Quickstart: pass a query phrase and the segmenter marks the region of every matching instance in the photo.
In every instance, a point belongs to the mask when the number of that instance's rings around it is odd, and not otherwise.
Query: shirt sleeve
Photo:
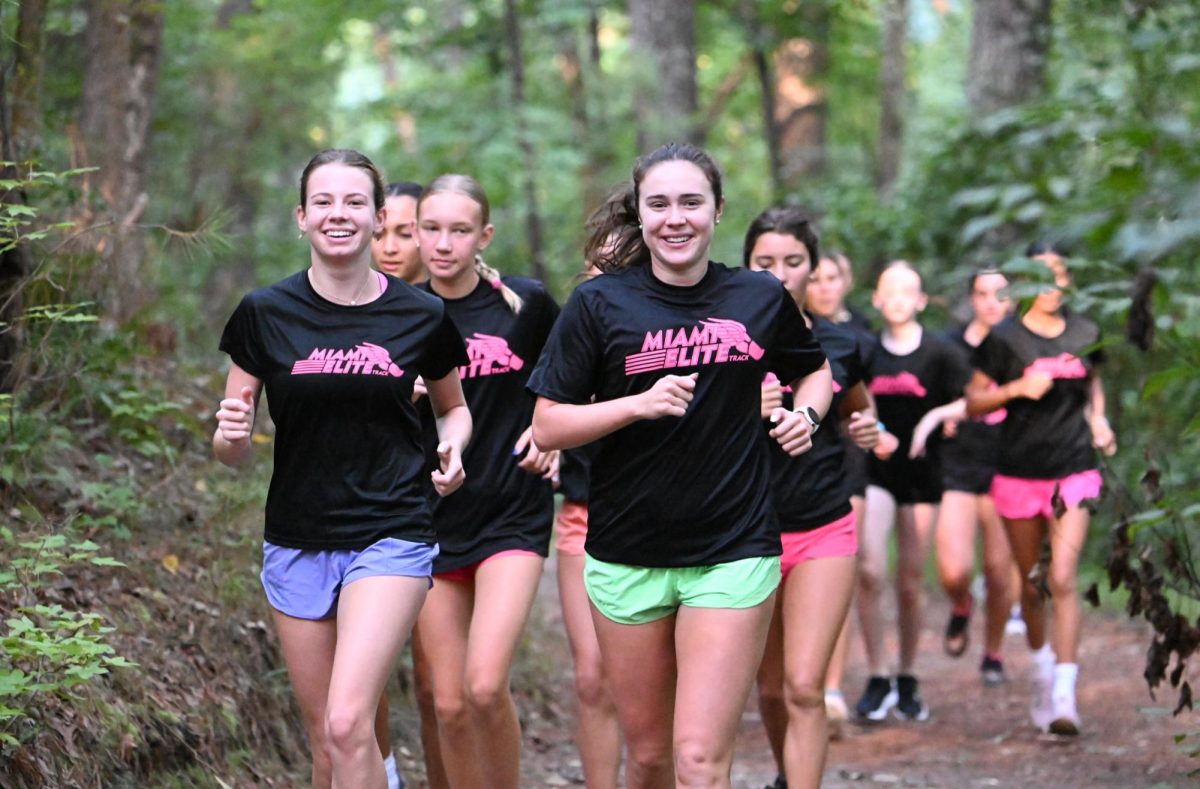
[[[977,348],[974,354],[973,363],[974,367],[985,374],[998,384],[1003,384],[1014,379],[1009,371],[1011,367],[1012,353],[1005,342],[997,337],[992,331]]]
[[[598,374],[601,362],[602,334],[596,319],[578,289],[569,298],[553,326],[526,387],[535,394],[560,403],[587,404],[596,390]]]
[[[443,309],[436,327],[427,340],[418,367],[422,376],[430,380],[438,380],[443,378],[457,367],[466,364],[468,360],[464,341],[457,328]]]
[[[825,354],[794,301],[780,285],[780,305],[775,322],[775,341],[769,351],[769,369],[783,382],[790,383],[807,376],[822,366],[826,360]]]
[[[258,315],[252,294],[247,294],[241,301],[229,319],[223,331],[218,348],[229,355],[234,364],[259,379],[265,379],[267,371],[267,354],[262,342],[258,324]]]

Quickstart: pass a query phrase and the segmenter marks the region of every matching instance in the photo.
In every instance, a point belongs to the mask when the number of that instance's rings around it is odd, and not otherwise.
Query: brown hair
[[[649,170],[660,163],[679,160],[693,163],[705,174],[712,189],[716,205],[719,207],[723,198],[722,179],[719,167],[709,154],[697,147],[686,143],[667,143],[637,160],[633,169],[630,185],[610,195],[605,201],[588,219],[588,234],[584,249],[585,258],[596,262],[597,268],[606,273],[649,262],[650,253],[641,235],[638,208],[640,184]]]
[[[349,149],[326,149],[315,155],[308,163],[301,174],[300,183],[300,204],[302,208],[306,206],[308,181],[312,173],[320,167],[327,164],[336,163],[360,169],[366,172],[372,181],[373,193],[373,201],[376,211],[381,210],[385,204],[385,190],[383,177],[379,169],[370,159],[360,152]]]

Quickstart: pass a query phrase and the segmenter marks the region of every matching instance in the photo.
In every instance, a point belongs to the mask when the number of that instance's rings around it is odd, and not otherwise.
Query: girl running
[[[532,605],[548,548],[553,517],[553,495],[550,478],[558,473],[558,452],[542,452],[530,439],[534,400],[524,387],[558,313],[558,307],[536,280],[501,276],[480,257],[494,235],[487,196],[476,180],[464,175],[442,175],[426,187],[418,207],[418,240],[430,281],[420,286],[443,300],[449,316],[465,337],[468,361],[459,368],[464,394],[480,429],[463,461],[468,480],[457,496],[434,503],[434,522],[441,550],[434,564],[435,582],[419,618],[417,648],[432,677],[443,764],[452,787],[518,787],[522,733],[508,682],[513,656]]]
[[[943,492],[936,527],[936,552],[940,581],[952,604],[952,613],[945,632],[944,650],[955,658],[965,653],[969,638],[969,624],[974,602],[970,587],[975,565],[975,546],[977,526],[983,530],[983,570],[986,587],[985,640],[980,672],[985,686],[997,686],[1005,681],[1001,650],[1006,625],[1019,580],[1005,533],[989,493],[1001,440],[1000,425],[1005,412],[996,410],[983,419],[966,419],[966,399],[960,398],[949,405],[929,411],[914,430],[910,456],[920,456],[931,433],[942,428],[941,461]],[[947,338],[969,359],[990,330],[1010,314],[1012,303],[1006,294],[1008,279],[996,270],[984,270],[971,277],[969,295],[974,319],[947,334]]]
[[[868,361],[868,386],[876,401],[880,418],[900,441],[896,452],[885,461],[869,455],[865,527],[860,541],[859,618],[871,676],[855,711],[867,721],[882,721],[892,707],[900,719],[926,721],[930,711],[921,697],[914,669],[923,612],[923,575],[937,506],[942,494],[936,451],[912,459],[909,450],[914,428],[928,410],[957,399],[962,393],[955,385],[970,375],[966,360],[947,343],[925,332],[917,318],[928,302],[918,272],[902,260],[886,266],[879,278],[873,301],[886,325]],[[884,651],[881,597],[887,573],[888,539],[895,524],[897,537],[897,568],[896,583],[900,647],[898,675],[893,683]]]
[[[708,261],[709,247],[724,205],[719,170],[707,153],[688,145],[670,143],[637,161],[628,193],[606,204],[588,239],[588,256],[615,237],[615,247],[597,258],[605,274],[579,286],[572,295],[529,384],[538,397],[534,439],[544,448],[569,448],[596,441],[592,470],[584,578],[607,674],[627,744],[626,785],[631,789],[693,785],[728,787],[735,734],[761,655],[780,577],[778,529],[769,499],[770,471],[759,414],[760,382],[768,370],[793,386],[796,410],[775,409],[770,437],[792,455],[807,451],[833,396],[830,368],[791,297],[775,279]]]
[[[463,483],[461,457],[472,429],[455,368],[465,361],[461,339],[439,301],[371,270],[371,242],[384,205],[383,183],[377,168],[361,153],[329,149],[312,158],[301,175],[297,223],[310,244],[310,268],[245,296],[226,326],[219,347],[232,358],[213,442],[215,457],[230,467],[248,462],[257,401],[265,387],[276,427],[274,465],[267,501],[262,579],[312,750],[312,785],[386,787],[383,759],[374,732],[375,713],[388,676],[424,600],[437,548],[425,491],[419,421],[411,399],[414,377],[423,374],[438,428],[440,468],[432,473],[433,488],[444,497]]]
[[[564,500],[556,518],[557,579],[564,620],[573,660],[577,706],[575,738],[579,748],[585,782],[589,789],[617,789],[621,751],[619,725],[611,694],[608,689],[598,640],[584,583],[585,545],[588,517],[587,501],[591,460],[591,446],[585,446],[563,451],[560,470],[561,488]],[[588,280],[600,273],[594,260],[589,260],[583,276]]]
[[[1033,696],[1030,713],[1035,727],[1062,735],[1078,735],[1080,723],[1075,696],[1081,612],[1077,586],[1078,562],[1090,521],[1084,501],[1098,498],[1102,486],[1094,452],[1115,453],[1116,440],[1105,416],[1105,398],[1097,367],[1103,358],[1096,349],[1100,333],[1094,323],[1064,308],[1062,290],[1070,285],[1070,276],[1060,251],[1049,245],[1035,244],[1027,255],[1046,264],[1055,283],[1038,294],[1019,318],[1006,320],[993,330],[978,348],[976,371],[967,391],[968,412],[974,416],[1006,408],[999,459],[991,493],[1006,529],[1022,578],[1021,601],[1027,641],[1033,652]],[[1044,601],[1029,579],[1048,536],[1051,556],[1047,580],[1053,614],[1051,638],[1047,642]]]
[[[782,583],[758,676],[759,707],[780,772],[777,787],[819,787],[828,745],[825,697],[826,671],[853,595],[856,569],[857,535],[845,465],[846,449],[836,424],[815,433],[811,451],[793,458],[775,444],[771,447],[772,491],[782,531]],[[817,261],[818,239],[811,225],[796,208],[770,208],[757,217],[746,232],[743,263],[752,270],[768,271],[783,283],[799,307],[803,307],[813,259]],[[854,334],[826,319],[806,317],[830,362],[834,383],[833,409],[857,445],[873,449],[879,437],[873,406],[864,383],[863,355]],[[791,396],[770,373],[762,388],[762,418],[767,420],[777,406],[791,407]]]

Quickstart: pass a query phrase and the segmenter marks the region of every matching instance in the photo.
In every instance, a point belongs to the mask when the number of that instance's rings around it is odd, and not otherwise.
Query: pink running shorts
[[[556,517],[555,527],[556,533],[556,550],[562,553],[570,555],[583,555],[587,532],[588,516],[587,504],[582,502],[564,501]]]
[[[833,522],[809,531],[782,533],[782,546],[781,567],[782,575],[785,580],[792,569],[801,563],[815,559],[852,556],[857,553],[858,545],[855,517],[853,511]]]
[[[998,514],[1005,519],[1029,519],[1041,516],[1048,522],[1055,520],[1053,498],[1056,485],[1067,508],[1076,508],[1085,500],[1098,498],[1102,488],[1102,478],[1098,470],[1092,469],[1073,474],[1061,479],[1027,479],[996,474],[993,479],[991,493]]]

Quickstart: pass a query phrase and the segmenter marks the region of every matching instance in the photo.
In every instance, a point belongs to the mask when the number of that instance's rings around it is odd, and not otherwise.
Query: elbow
[[[545,452],[566,449],[562,440],[550,426],[545,424],[546,420],[535,417],[532,424],[533,430],[533,442],[539,450]]]

